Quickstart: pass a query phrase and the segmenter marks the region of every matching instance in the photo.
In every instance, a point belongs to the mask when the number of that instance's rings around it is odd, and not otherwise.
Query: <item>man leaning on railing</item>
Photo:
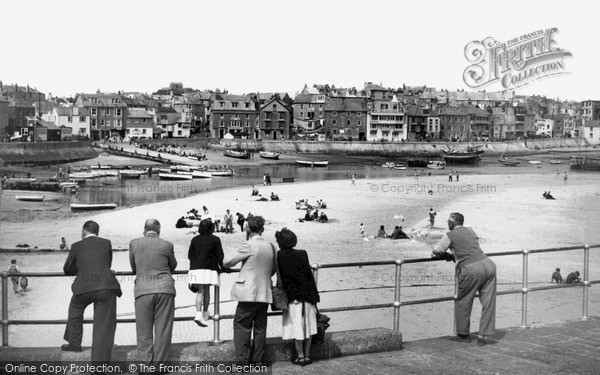
[[[478,345],[485,345],[487,336],[495,333],[496,289],[496,265],[480,248],[478,238],[472,228],[464,227],[464,216],[459,213],[451,213],[448,222],[449,230],[433,249],[432,257],[456,261],[456,273],[458,280],[458,290],[455,302],[455,317],[457,336],[453,341],[470,342],[470,319],[474,297],[479,291],[479,298],[483,308],[480,321],[478,336]],[[449,248],[453,254],[446,253]]]

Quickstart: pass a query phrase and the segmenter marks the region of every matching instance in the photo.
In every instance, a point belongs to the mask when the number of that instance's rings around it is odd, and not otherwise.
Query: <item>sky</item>
[[[536,81],[514,92],[525,95],[538,94],[553,98],[575,100],[600,99],[596,61],[600,61],[600,50],[595,43],[593,27],[598,22],[593,7],[582,1],[508,1],[496,2],[474,1],[392,1],[382,0],[354,1],[315,0],[287,1],[256,0],[248,1],[136,0],[66,1],[29,0],[3,2],[2,7],[2,56],[0,60],[0,80],[5,84],[29,85],[54,96],[71,96],[77,93],[131,91],[151,93],[174,82],[182,82],[184,86],[203,90],[219,88],[237,94],[252,92],[287,92],[293,95],[306,85],[324,84],[361,89],[366,82],[380,83],[387,87],[399,87],[403,85],[425,85],[439,89],[474,91],[480,90],[499,91],[499,87],[468,88],[463,79],[463,73],[470,64],[464,56],[467,43],[491,37],[502,42],[542,29],[557,27],[554,39],[557,46],[572,53],[572,57],[564,59],[567,74]]]

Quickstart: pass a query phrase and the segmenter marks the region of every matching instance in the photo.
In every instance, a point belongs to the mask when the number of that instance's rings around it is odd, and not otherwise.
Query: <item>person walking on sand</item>
[[[174,253],[174,247],[172,243],[159,237],[161,228],[159,221],[155,219],[147,219],[144,225],[143,237],[132,240],[129,244],[129,257],[131,269],[136,275],[134,286],[134,302],[136,326],[138,360],[149,365],[157,365],[168,360],[171,346],[174,316],[175,283],[171,273],[176,270],[177,262]]]
[[[457,170],[455,173],[456,180],[455,178],[456,183],[457,182],[459,182],[459,176],[460,178],[459,173]]]
[[[207,322],[209,318],[210,288],[211,285],[220,285],[219,273],[226,269],[223,265],[223,259],[224,255],[220,238],[213,234],[214,225],[210,219],[203,219],[199,225],[199,235],[193,238],[190,244],[188,254],[188,258],[190,262],[190,270],[188,274],[190,281],[190,290],[196,293],[196,315],[193,321],[201,327],[207,327]]]
[[[419,173],[415,168],[414,172],[414,176],[417,181],[418,179],[418,177]]]
[[[270,173],[266,173],[266,184],[267,186],[271,186],[271,178],[269,174]]]
[[[6,272],[10,275],[15,275],[20,273],[19,269],[17,265],[17,260],[12,258],[11,263],[11,264]],[[14,292],[14,293],[18,293],[19,281],[19,276],[11,276],[11,281]]]
[[[431,254],[433,258],[443,257],[449,248],[456,262],[456,274],[458,278],[458,292],[455,301],[455,320],[457,336],[452,341],[467,342],[470,338],[470,319],[474,297],[478,292],[482,307],[477,344],[481,346],[486,345],[486,337],[495,333],[496,307],[496,264],[481,250],[478,237],[472,228],[464,227],[464,216],[458,212],[450,213],[448,221],[449,230],[435,246]]]
[[[224,215],[225,229],[225,233],[233,233],[233,217],[228,208],[226,211],[226,214]]]
[[[565,183],[567,182],[568,178],[567,172],[565,170],[564,174],[564,178],[563,179]]]
[[[354,173],[351,178],[351,185],[355,185],[355,179],[356,175]]]
[[[438,213],[434,211],[433,208],[430,208],[429,213],[430,229],[433,229],[435,221],[435,218],[437,214]]]
[[[449,172],[448,181],[451,182],[453,181],[453,172],[451,171]]]
[[[362,237],[366,237],[367,236],[365,227],[363,223],[361,223],[360,226],[360,233]]]

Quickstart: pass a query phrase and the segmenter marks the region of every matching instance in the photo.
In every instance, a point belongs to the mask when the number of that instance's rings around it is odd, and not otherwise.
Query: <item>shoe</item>
[[[450,338],[450,341],[463,343],[467,343],[471,342],[471,338],[470,335],[458,335]]]
[[[70,343],[68,344],[64,344],[61,346],[61,350],[63,351],[78,352],[82,352],[82,347],[80,346],[71,345]]]
[[[209,322],[208,321],[210,317],[209,311],[205,311],[202,313],[202,317],[205,322]]]
[[[478,346],[482,346],[486,345],[486,339],[484,338],[478,338],[477,340],[477,344]]]
[[[312,359],[311,359],[307,357],[306,357],[303,362],[302,366],[306,366],[309,365],[313,363]]]
[[[292,361],[293,364],[303,366],[304,364],[305,358],[303,357],[297,357],[296,359]]]
[[[194,320],[194,321],[198,326],[203,327],[207,327],[207,325],[205,321],[200,317],[196,317]]]

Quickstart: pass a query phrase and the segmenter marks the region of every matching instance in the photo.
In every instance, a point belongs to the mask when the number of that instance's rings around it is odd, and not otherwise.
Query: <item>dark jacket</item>
[[[214,270],[220,272],[224,269],[223,264],[224,255],[220,238],[211,234],[200,234],[192,239],[188,253],[188,258],[190,261],[190,270],[199,269],[205,269]]]
[[[119,283],[111,270],[112,256],[112,246],[109,240],[94,236],[90,236],[73,244],[63,268],[65,274],[71,276],[76,276],[72,286],[72,293],[76,295],[101,290],[117,290],[120,297],[122,293]]]
[[[282,280],[282,286],[290,302],[296,300],[316,304],[320,299],[314,278],[306,251],[302,250],[288,249],[283,249],[277,252],[278,265]]]

